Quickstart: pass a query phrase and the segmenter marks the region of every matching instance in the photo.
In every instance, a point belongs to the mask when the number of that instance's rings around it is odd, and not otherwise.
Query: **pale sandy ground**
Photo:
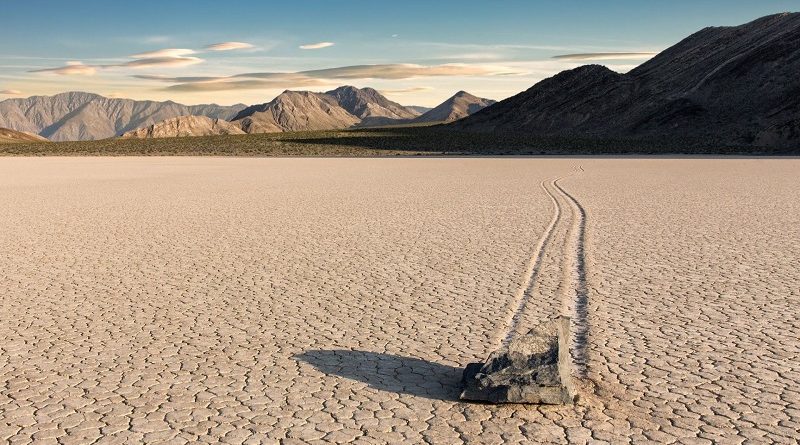
[[[608,441],[614,443],[795,443],[800,434],[800,271],[800,160],[560,159],[230,159],[208,158],[14,158],[0,160],[0,443],[511,443]],[[563,311],[575,315],[573,353],[582,397],[575,407],[488,406],[457,402],[461,366],[484,357],[514,324],[518,331]]]

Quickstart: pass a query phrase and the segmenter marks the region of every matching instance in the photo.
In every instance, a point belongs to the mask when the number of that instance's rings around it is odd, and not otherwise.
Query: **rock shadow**
[[[296,359],[309,364],[325,374],[335,375],[365,383],[373,388],[385,391],[412,395],[436,400],[457,401],[461,390],[462,369],[415,358],[375,352],[355,350],[310,350],[300,354],[294,355]]]

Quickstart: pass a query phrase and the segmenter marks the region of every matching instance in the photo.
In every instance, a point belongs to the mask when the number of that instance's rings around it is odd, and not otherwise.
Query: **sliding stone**
[[[464,388],[460,398],[464,400],[494,403],[569,404],[575,400],[576,393],[571,381],[570,359],[568,347],[569,343],[569,317],[562,316],[534,328],[525,335],[513,339],[490,355],[485,363],[473,363],[468,365],[464,371],[462,381]]]

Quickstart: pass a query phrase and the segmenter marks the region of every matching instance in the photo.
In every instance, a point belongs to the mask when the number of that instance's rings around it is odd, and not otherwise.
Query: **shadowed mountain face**
[[[0,144],[9,143],[43,142],[48,140],[42,137],[31,133],[21,132],[5,128],[0,128]]]
[[[602,66],[591,65],[564,72],[538,83],[528,90],[453,124],[454,128],[484,132],[501,131],[524,132],[537,136],[598,137],[604,138],[653,137],[697,138],[720,143],[751,145],[786,146],[800,144],[800,50],[800,13],[787,13],[765,17],[741,26],[706,28],[690,36],[627,74],[618,74]]]
[[[496,103],[496,101],[477,97],[464,91],[460,91],[441,104],[416,118],[413,122],[452,122],[468,116],[490,105]]]
[[[137,138],[141,139],[150,138],[178,137],[195,136],[228,135],[233,134],[244,134],[244,131],[237,125],[221,119],[214,119],[204,116],[182,116],[162,121],[152,125],[124,133],[121,138]]]
[[[138,101],[127,99],[108,98],[94,94],[78,92],[70,92],[51,96],[37,96],[21,99],[10,99],[0,102],[0,126],[37,134],[54,141],[81,140],[91,140],[112,137],[125,132],[178,116],[201,115],[217,119],[228,119],[243,109],[244,105],[225,106],[211,105],[202,105],[188,106],[172,102]]]

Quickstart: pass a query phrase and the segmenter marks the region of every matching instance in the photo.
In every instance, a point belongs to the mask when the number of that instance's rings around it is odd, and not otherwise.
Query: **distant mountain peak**
[[[495,100],[480,98],[462,90],[452,96],[436,107],[428,111],[421,116],[415,119],[415,122],[425,122],[429,123],[436,122],[452,122],[468,116],[486,107],[495,103]]]
[[[329,94],[332,92],[345,92],[343,91],[351,92],[355,92],[362,91],[362,90],[354,86],[350,85],[344,85],[339,87],[338,87],[328,92]],[[365,90],[369,89],[367,88],[362,89]]]
[[[418,113],[386,98],[378,91],[372,88],[359,88],[347,85],[335,89],[324,93],[336,99],[339,105],[350,113],[362,120],[362,124],[367,123],[374,123],[377,121],[382,121],[412,119],[418,115]]]
[[[291,91],[287,90],[269,102],[249,107],[239,113],[233,120],[247,133],[261,133],[291,131],[304,131],[348,128],[358,123],[359,119],[342,108],[333,97],[326,94],[306,91]]]

